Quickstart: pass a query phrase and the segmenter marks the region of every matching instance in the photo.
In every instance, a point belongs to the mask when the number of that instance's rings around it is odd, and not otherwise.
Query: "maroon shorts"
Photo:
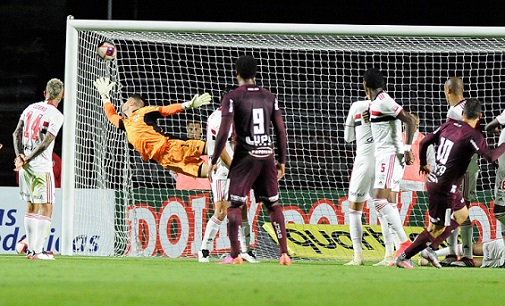
[[[453,188],[450,186],[442,186],[428,182],[427,185],[427,191],[429,199],[429,212],[430,222],[435,225],[446,226],[450,225],[450,219],[453,212],[461,209],[465,206],[465,202],[458,188]]]
[[[267,156],[262,158],[254,157],[246,153],[239,154],[235,152],[229,174],[230,183],[229,190],[229,201],[236,202],[245,203],[248,195],[252,188],[257,201],[274,202],[278,200],[278,188],[277,171],[273,156]]]

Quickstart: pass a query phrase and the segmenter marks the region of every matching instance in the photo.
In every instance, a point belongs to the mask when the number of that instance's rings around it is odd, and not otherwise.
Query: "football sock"
[[[404,252],[406,256],[407,259],[409,259],[413,256],[425,249],[434,239],[434,237],[426,230],[425,230],[419,234],[414,241],[411,246],[408,247]]]
[[[29,250],[33,251],[34,247],[33,244],[35,240],[36,234],[35,230],[36,232],[37,215],[35,214],[30,213],[26,213],[24,217],[24,223],[28,248]]]
[[[230,206],[227,210],[227,214],[228,222],[227,227],[230,243],[231,250],[230,254],[233,258],[237,258],[240,253],[240,243],[238,237],[239,227],[242,222],[242,218],[241,211],[240,207],[236,207]]]
[[[246,220],[247,221],[242,221],[242,224],[240,228],[239,235],[240,235],[239,238],[241,245],[241,249],[244,253],[249,251],[250,243],[250,229],[248,221]]]
[[[288,253],[287,244],[286,232],[285,225],[285,221],[281,206],[277,205],[274,205],[269,207],[268,211],[273,229],[276,234],[278,241],[280,249],[280,254],[284,253]]]
[[[217,217],[213,216],[212,216],[210,220],[208,222],[206,226],[206,227],[202,241],[201,248],[200,247],[201,251],[203,249],[210,250],[212,247],[213,242],[216,235],[219,230],[219,228],[222,223]]]
[[[450,251],[449,247],[447,247],[440,249],[436,251],[437,256],[442,256],[453,255],[462,256],[463,254],[462,248],[462,244],[458,244],[456,248],[456,250],[455,254],[450,253]]]
[[[450,253],[447,255],[455,255],[456,253],[456,248],[458,244],[458,236],[459,232],[460,231],[456,230],[452,233],[450,234],[446,241],[448,245],[449,251]]]
[[[354,210],[349,208],[349,219],[350,235],[353,246],[354,254],[354,259],[363,259],[362,240],[363,232],[361,219],[362,217],[362,211]]]
[[[36,230],[35,229],[36,235],[35,242],[33,243],[34,247],[33,251],[36,253],[41,253],[43,250],[44,244],[49,233],[49,231],[51,224],[51,218],[46,216],[38,215],[37,221],[35,226]]]
[[[390,224],[387,225],[390,227],[390,231],[394,244],[396,250],[398,250],[399,249],[402,242],[401,242],[399,237],[393,229],[392,229]],[[393,208],[398,211],[397,204],[398,203],[390,203]]]
[[[461,226],[460,234],[461,232],[461,238],[463,246],[463,256],[467,258],[473,258],[473,250],[472,246],[473,240],[473,228],[472,224],[468,225],[465,224]]]
[[[392,228],[398,236],[400,243],[407,242],[408,238],[404,230],[398,210],[392,207],[390,203],[385,199],[374,199],[373,201],[376,209],[379,212],[386,218],[387,222]]]
[[[393,258],[395,251],[393,238],[391,233],[391,229],[392,230],[388,224],[386,219],[383,215],[379,213],[378,218],[380,222],[382,233],[384,241],[385,251],[385,258]]]

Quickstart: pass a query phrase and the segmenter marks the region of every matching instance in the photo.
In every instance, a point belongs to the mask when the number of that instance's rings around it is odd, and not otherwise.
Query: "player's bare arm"
[[[488,132],[497,133],[501,132],[499,128],[501,124],[499,123],[497,119],[495,119],[491,122],[489,123],[485,126],[485,130]]]
[[[228,153],[226,149],[223,149],[223,150],[220,156],[221,160],[226,167],[227,168],[229,169],[231,165],[232,159]]]
[[[215,172],[217,169],[217,165],[215,164],[211,164],[210,168],[207,175],[208,175],[209,181],[211,182],[213,181],[213,177],[212,176]]]
[[[55,136],[49,133],[47,133],[47,134],[43,141],[34,149],[30,155],[26,156],[23,155],[25,154],[18,154],[14,162],[15,164],[15,171],[19,171],[21,167],[39,155],[47,149],[51,143],[55,138]]]
[[[370,113],[368,109],[364,111],[361,114],[364,121],[364,122],[368,124],[369,122],[370,124]]]
[[[276,167],[277,169],[277,179],[279,180],[283,178],[285,174],[285,164],[283,163],[277,163]]]
[[[22,142],[24,124],[23,121],[19,121],[17,126],[14,132],[13,133],[13,140],[15,155],[18,156],[23,153]]]
[[[420,170],[418,171],[422,174],[427,175],[432,172],[432,170],[429,165],[420,165]]]
[[[22,142],[22,134],[24,125],[23,121],[19,121],[17,126],[13,134],[14,151],[16,156],[14,160],[14,167],[15,165],[14,171],[18,171],[22,167],[25,162],[25,157],[23,153]]]
[[[437,142],[437,136],[433,133],[429,133],[431,134],[426,135],[426,137],[422,139],[420,143],[419,148],[420,167],[419,172],[427,175],[427,174],[431,173],[432,170],[427,161],[427,152],[430,145],[432,145]]]
[[[406,129],[405,133],[406,135],[406,141],[405,145],[406,145],[404,158],[405,156],[405,162],[407,165],[411,165],[414,163],[415,157],[410,147],[412,143],[414,134],[416,129],[416,118],[404,110],[403,110],[398,114],[397,118],[402,121],[405,125]]]

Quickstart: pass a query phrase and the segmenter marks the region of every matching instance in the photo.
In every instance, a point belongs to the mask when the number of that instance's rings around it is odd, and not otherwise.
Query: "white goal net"
[[[343,135],[344,123],[351,103],[364,97],[362,78],[364,71],[371,67],[380,68],[386,76],[388,93],[408,111],[421,117],[420,131],[427,134],[445,121],[448,106],[443,93],[443,84],[449,77],[460,76],[465,84],[465,97],[477,97],[484,105],[484,122],[489,122],[504,109],[505,39],[497,38],[423,35],[359,34],[353,35],[338,31],[340,27],[301,25],[294,31],[289,25],[247,26],[247,31],[239,31],[232,25],[218,24],[229,31],[208,30],[216,24],[197,23],[85,21],[68,20],[65,111],[63,171],[64,207],[63,254],[194,257],[199,249],[204,229],[213,211],[211,192],[207,190],[177,190],[173,175],[156,164],[142,161],[138,153],[128,145],[123,131],[118,130],[108,122],[93,83],[97,77],[107,76],[117,83],[110,97],[119,112],[122,102],[133,93],[141,94],[148,105],[165,105],[190,99],[194,94],[208,92],[213,96],[212,105],[165,118],[158,122],[171,137],[185,137],[187,122],[200,122],[204,136],[207,117],[220,103],[220,96],[236,83],[233,63],[242,54],[252,54],[259,62],[257,82],[277,95],[283,110],[288,138],[288,154],[285,177],[280,183],[280,197],[287,223],[289,251],[294,258],[348,260],[352,258],[352,245],[347,224],[348,216],[347,188],[353,163],[355,144],[344,143]],[[494,168],[482,160],[477,198],[469,212],[476,228],[474,240],[496,237],[497,224],[491,213]],[[278,248],[265,209],[251,196],[248,205],[248,217],[251,228],[251,245],[259,258],[278,258]],[[414,238],[425,224],[427,201],[425,192],[405,191],[399,195],[398,206],[408,233]],[[376,212],[367,205],[363,214],[365,258],[371,260],[382,259],[385,251]],[[112,42],[118,49],[116,60],[105,62],[96,55],[96,45],[105,40]],[[210,254],[216,258],[230,251],[224,221]],[[489,143],[493,145],[497,139],[490,136]]]

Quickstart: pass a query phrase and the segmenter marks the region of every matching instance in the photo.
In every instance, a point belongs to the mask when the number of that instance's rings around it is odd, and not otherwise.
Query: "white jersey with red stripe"
[[[351,106],[346,120],[344,132],[344,138],[346,142],[351,142],[356,141],[356,151],[354,163],[351,174],[348,192],[348,201],[358,203],[364,202],[370,198],[372,184],[373,184],[375,160],[374,153],[374,145],[370,123],[366,123],[362,116],[363,112],[368,111],[371,100],[355,101]]]
[[[505,206],[505,154],[502,154],[498,159],[498,169],[496,170],[495,185],[495,196],[494,200],[496,205]],[[505,125],[505,109],[500,115],[496,116],[496,120],[503,126]],[[502,128],[500,133],[499,140],[496,146],[498,146],[505,142],[505,129]]]
[[[207,137],[207,150],[209,157],[211,161],[214,154],[216,139],[221,124],[222,114],[221,108],[218,108],[210,115],[207,121],[207,129],[206,133]],[[220,157],[216,163],[217,167],[217,171],[213,175],[213,179],[220,180],[226,180],[228,176],[229,169],[225,166]],[[232,159],[233,158],[234,148],[232,139],[233,133],[233,125],[230,129],[228,137],[228,141],[226,142],[225,149]]]
[[[482,268],[489,267],[503,268],[505,264],[505,246],[502,237],[483,242],[482,248],[483,250],[482,264],[481,266]]]
[[[30,104],[23,112],[19,120],[23,122],[22,151],[25,156],[30,155],[35,148],[44,140],[48,133],[56,137],[63,123],[63,115],[52,103],[45,101]],[[44,151],[29,162],[25,168],[28,170],[38,172],[52,172],[53,167],[52,154],[55,142],[53,140]]]
[[[499,170],[500,169],[504,169],[502,170],[505,174],[505,154],[502,154],[498,159]],[[505,109],[502,113],[495,118],[500,124],[500,125],[504,126],[505,124]],[[500,133],[499,140],[497,146],[503,144],[501,143],[505,143],[505,129],[502,128],[501,132]]]
[[[371,102],[370,107],[370,116],[372,133],[375,144],[375,157],[382,156],[386,154],[403,154],[404,150],[403,146],[401,121],[396,118],[403,109],[394,99],[389,96],[386,92],[382,91],[377,95],[376,99]]]
[[[452,106],[450,106],[447,115],[447,121],[451,120],[455,120],[459,121],[463,120],[464,108],[466,101],[467,100],[463,100],[458,103]]]
[[[363,112],[368,111],[371,101],[369,100],[355,101],[351,106],[346,120],[344,132],[344,140],[347,142],[352,142],[356,139],[356,156],[374,156],[374,141],[372,135],[371,127],[370,123],[366,123],[362,117]]]

